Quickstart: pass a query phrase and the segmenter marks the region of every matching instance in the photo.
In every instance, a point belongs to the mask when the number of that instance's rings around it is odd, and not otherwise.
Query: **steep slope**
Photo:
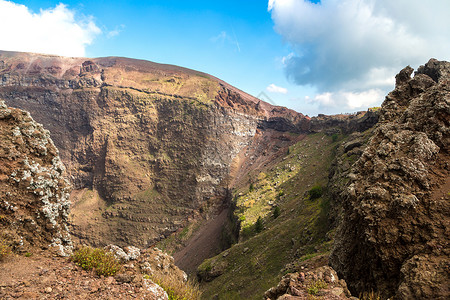
[[[329,198],[325,193],[314,199],[310,198],[308,191],[317,185],[325,188],[328,175],[328,169],[333,159],[333,148],[339,143],[323,133],[300,135],[291,137],[297,143],[277,149],[278,155],[260,165],[255,157],[254,167],[243,178],[237,186],[233,197],[236,204],[235,218],[240,224],[240,241],[220,254],[202,263],[197,270],[204,292],[204,299],[261,299],[265,291],[276,285],[284,274],[297,268],[291,263],[310,257],[324,255],[331,249],[328,218]],[[263,224],[258,229],[256,224],[260,216]],[[280,214],[275,217],[274,212],[278,206]]]
[[[35,118],[49,129],[66,165],[70,180],[74,187],[72,223],[74,235],[98,245],[111,243],[149,246],[187,224],[187,218],[194,218],[222,204],[232,161],[243,148],[251,142],[258,128],[276,127],[280,130],[300,131],[309,124],[309,118],[284,108],[273,107],[203,73],[167,65],[115,57],[93,59],[60,57],[22,53],[0,52],[0,95],[11,105],[29,110]],[[282,127],[272,120],[283,119]]]
[[[401,299],[445,299],[449,297],[450,275],[448,265],[449,250],[450,190],[449,146],[450,100],[450,63],[432,60],[420,67],[411,79],[413,68],[407,67],[396,76],[396,88],[386,98],[380,111],[380,120],[361,156],[349,171],[334,202],[342,206],[341,223],[337,231],[330,263],[347,282],[353,292],[377,290],[385,297],[395,296]]]
[[[363,127],[372,122],[371,118],[356,116],[342,116],[338,118],[309,118],[288,109],[265,103],[207,74],[170,65],[163,65],[145,61],[114,57],[90,59],[84,58],[67,58],[54,56],[0,51],[0,95],[9,105],[29,110],[33,117],[48,128],[66,166],[70,181],[74,188],[71,198],[73,204],[71,218],[72,234],[95,245],[118,244],[124,246],[130,244],[145,247],[163,239],[187,225],[190,221],[217,213],[226,199],[227,191],[239,178],[241,164],[251,159],[242,155],[246,146],[264,141],[277,148],[287,143],[277,138],[277,133],[290,132],[297,134],[324,130],[337,122],[345,130],[351,129],[350,123]]]
[[[59,257],[72,255],[73,245],[67,226],[70,205],[69,198],[70,186],[65,177],[65,168],[60,159],[56,148],[50,138],[49,132],[31,118],[28,112],[8,107],[0,99],[0,271],[0,299],[20,298],[25,299],[85,299],[91,297],[98,299],[169,299],[163,288],[153,282],[150,277],[158,279],[162,285],[166,284],[166,290],[170,287],[166,278],[170,278],[170,284],[186,285],[186,274],[175,266],[173,258],[155,248],[142,251],[134,247],[123,249],[113,245],[108,246],[123,264],[129,263],[114,277],[95,276],[93,272],[82,271],[82,264],[77,266],[67,258]]]
[[[351,115],[307,117],[288,109],[267,104],[209,75],[179,67],[117,57],[89,59],[85,58],[70,58],[24,53],[0,52],[0,94],[10,105],[28,109],[35,118],[49,129],[64,162],[74,189],[72,193],[71,231],[77,239],[98,246],[114,243],[123,246],[130,244],[145,248],[159,241],[169,250],[176,251],[177,263],[193,272],[199,263],[234,243],[236,234],[240,232],[240,243],[232,247],[222,259],[213,258],[210,264],[220,266],[225,260],[227,268],[221,277],[206,285],[206,297],[219,293],[219,298],[238,295],[250,298],[259,297],[277,281],[293,260],[319,253],[326,254],[330,247],[329,224],[327,218],[329,195],[310,201],[308,191],[317,183],[325,187],[337,137],[369,128],[377,121],[377,113],[372,111]],[[235,285],[226,290],[221,290],[230,278],[254,281],[254,285]],[[256,235],[256,223],[260,216],[268,230]],[[276,205],[281,209],[281,216],[273,221],[271,216]],[[224,217],[232,197],[230,220]],[[209,229],[207,238],[197,239],[205,228]],[[236,269],[235,264],[243,263],[242,272]],[[207,248],[204,242],[213,242]],[[217,219],[210,219],[221,212]]]

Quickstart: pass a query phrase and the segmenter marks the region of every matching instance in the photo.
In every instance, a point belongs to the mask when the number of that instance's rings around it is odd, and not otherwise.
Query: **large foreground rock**
[[[396,296],[402,299],[447,299],[450,295],[449,250],[450,190],[449,128],[450,116],[450,63],[431,59],[425,66],[420,67],[411,79],[413,68],[407,67],[396,76],[396,88],[386,98],[382,106],[380,121],[362,155],[353,167],[339,199],[343,208],[342,222],[336,234],[335,246],[330,259],[331,264],[346,281],[354,294],[377,289],[386,297]]]
[[[58,155],[58,151],[50,138],[49,132],[31,118],[28,112],[8,107],[0,100],[0,230],[0,238],[4,240],[19,252],[32,251],[33,248],[55,246],[61,255],[71,254],[72,244],[67,225],[70,204],[69,199],[70,186],[63,176],[65,169]]]

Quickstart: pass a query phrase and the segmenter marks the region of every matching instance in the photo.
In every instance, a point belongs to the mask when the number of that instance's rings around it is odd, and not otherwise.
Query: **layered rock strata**
[[[274,108],[206,74],[173,66],[121,58],[102,58],[96,59],[70,58],[20,53],[2,52],[0,56],[0,94],[11,105],[26,109],[49,129],[66,165],[70,180],[74,186],[72,223],[74,234],[96,245],[115,243],[120,245],[133,244],[143,247],[150,245],[174,232],[191,218],[204,214],[208,207],[220,205],[227,187],[231,163],[238,153],[251,142],[262,122],[284,115],[287,128],[300,128],[309,121],[302,115],[283,108]]]
[[[166,237],[196,218],[221,205],[227,190],[233,182],[232,166],[241,151],[255,141],[255,137],[272,137],[271,131],[301,133],[323,130],[331,120],[312,122],[310,118],[285,108],[273,106],[249,95],[210,75],[174,66],[116,57],[90,59],[84,58],[72,58],[2,51],[0,55],[0,95],[9,105],[26,109],[50,131],[67,169],[74,191],[71,196],[73,204],[71,221],[74,235],[95,245],[117,244],[122,245],[132,244],[142,247],[148,246]],[[339,121],[343,128],[360,119],[343,116]]]

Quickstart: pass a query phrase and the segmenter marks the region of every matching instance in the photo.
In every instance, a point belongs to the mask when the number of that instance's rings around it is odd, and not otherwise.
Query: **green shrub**
[[[86,270],[90,270],[95,269],[97,275],[111,276],[118,272],[121,268],[121,265],[111,252],[108,252],[102,249],[89,247],[84,247],[74,252],[74,253],[71,257],[72,261]]]
[[[248,225],[244,227],[243,226],[241,233],[241,234],[243,238],[247,238],[251,236],[253,232],[253,226],[249,225]]]
[[[339,136],[336,132],[335,134],[334,134],[331,136],[332,140],[332,142],[336,142],[338,140]]]
[[[322,280],[315,280],[307,286],[307,290],[308,294],[313,295],[317,295],[320,290],[323,289],[327,288],[327,284]]]
[[[313,200],[321,197],[323,193],[323,189],[321,185],[315,185],[317,186],[313,186],[309,191],[309,195],[311,200]]]
[[[280,209],[277,205],[274,209],[273,214],[274,219],[278,218],[278,217],[280,214]]]
[[[258,233],[262,231],[264,227],[263,222],[261,217],[258,217],[258,218],[255,224],[255,231]]]
[[[255,188],[254,187],[253,183],[251,183],[249,187],[249,192],[253,192]]]

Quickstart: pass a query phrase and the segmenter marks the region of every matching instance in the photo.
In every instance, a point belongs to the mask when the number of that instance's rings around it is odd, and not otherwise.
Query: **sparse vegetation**
[[[117,273],[121,269],[121,265],[117,259],[115,258],[113,254],[102,249],[89,247],[82,247],[76,251],[71,257],[72,261],[86,270],[90,270],[94,269],[97,275],[111,276]]]
[[[330,138],[324,138],[324,133],[311,135],[291,146],[291,154],[286,158],[273,165],[269,165],[249,174],[247,179],[233,192],[237,207],[235,214],[237,218],[245,216],[245,221],[241,223],[241,229],[239,235],[239,242],[228,249],[226,257],[221,254],[215,257],[202,267],[210,265],[214,270],[224,265],[222,274],[211,281],[202,281],[203,299],[211,299],[216,295],[221,299],[243,299],[258,300],[265,291],[279,283],[280,277],[286,265],[292,263],[293,256],[304,260],[321,255],[328,255],[333,242],[327,239],[326,234],[329,230],[328,207],[327,193],[314,201],[308,201],[309,197],[308,193],[310,188],[318,184],[326,186],[327,172],[333,158],[333,148],[337,145],[330,143]],[[263,222],[263,228],[268,227],[256,235],[255,225],[259,216]],[[274,209],[277,205],[281,211],[280,218],[273,218]],[[248,193],[250,181],[255,187],[254,192]],[[237,269],[232,266],[247,266],[244,268]],[[280,200],[279,195],[282,190],[284,194]],[[308,295],[313,299],[321,296]],[[307,199],[301,196],[307,193]]]
[[[280,214],[280,210],[279,206],[276,206],[274,209],[273,213],[273,217],[274,219],[278,218]]]
[[[169,296],[169,300],[199,300],[201,296],[201,292],[197,283],[191,280],[186,281],[188,282],[183,282],[178,278],[169,273],[164,275],[155,275],[151,277],[152,280],[163,288]]]
[[[331,136],[332,140],[333,143],[337,141],[339,139],[339,135],[336,133]]]
[[[315,185],[308,191],[311,200],[317,199],[321,197],[323,193],[323,189],[321,185]]]
[[[7,220],[7,219],[6,215],[2,215],[4,214],[0,215],[0,223],[2,223]]]
[[[365,292],[361,294],[360,293],[359,299],[362,300],[381,300],[381,297],[379,293],[377,292],[372,291],[370,292]]]
[[[253,231],[253,226],[249,225],[244,227],[243,226],[241,233],[242,238],[245,239],[250,237],[251,235],[252,237]]]
[[[262,231],[264,227],[263,222],[261,217],[258,217],[258,218],[255,224],[255,231],[258,233]]]
[[[251,183],[249,187],[249,192],[253,192],[255,188],[254,187],[253,183]]]
[[[9,245],[5,239],[0,239],[0,261],[2,261],[8,256],[12,253],[11,249]]]
[[[322,280],[315,280],[307,286],[307,290],[308,294],[313,295],[317,295],[320,290],[323,289],[327,288],[327,283]]]

